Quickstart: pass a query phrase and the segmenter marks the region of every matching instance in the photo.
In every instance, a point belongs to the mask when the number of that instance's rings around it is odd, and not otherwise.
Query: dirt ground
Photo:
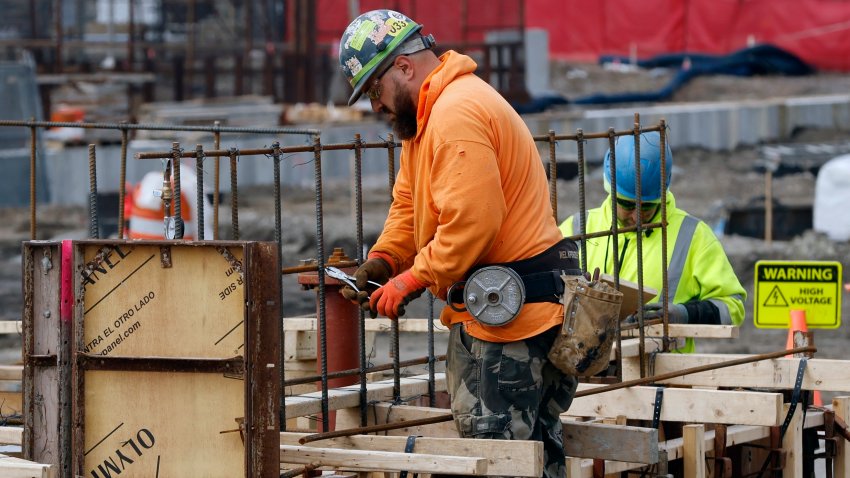
[[[681,149],[674,152],[675,164],[672,188],[681,207],[713,226],[721,222],[730,207],[745,204],[764,192],[764,176],[753,168],[758,156],[757,149],[750,147],[722,153],[693,149]],[[784,347],[787,331],[756,329],[752,324],[752,296],[754,263],[759,259],[834,260],[844,263],[844,282],[849,282],[850,243],[836,243],[810,231],[790,241],[774,241],[770,245],[761,240],[736,236],[720,236],[732,264],[750,296],[746,304],[747,318],[738,340],[704,340],[698,345],[701,352],[758,353],[772,351]],[[767,78],[706,77],[694,80],[674,96],[673,101],[741,100],[766,97],[845,93],[850,90],[850,75],[821,74],[803,78]],[[552,71],[552,86],[569,97],[602,91],[615,92],[654,89],[666,82],[671,72],[661,71],[612,72],[595,65],[554,64]],[[29,237],[29,210],[0,208],[0,320],[19,320],[21,312],[20,243]],[[288,191],[284,192],[283,244],[284,265],[296,265],[300,259],[315,257],[315,221],[312,191]],[[263,188],[240,188],[240,226],[242,239],[273,240],[273,207],[270,190]],[[351,217],[351,200],[349,191],[325,191],[325,240],[327,247],[342,246],[350,256],[355,252],[355,225]],[[40,206],[38,216],[39,238],[84,238],[87,234],[87,214],[84,209],[58,206]],[[775,178],[774,190],[780,201],[787,203],[812,203],[815,177],[808,172]],[[366,193],[364,232],[367,244],[373,242],[379,233],[388,207],[385,190]],[[844,325],[836,331],[817,331],[815,337],[819,357],[848,359],[846,344],[850,336],[850,327]],[[289,317],[314,312],[314,293],[300,290],[294,276],[285,276],[284,315]],[[559,181],[559,213],[563,218],[578,209],[576,181]],[[799,131],[792,140],[797,142],[846,140],[850,135],[847,131]],[[20,359],[20,337],[0,337],[0,363],[12,363]],[[590,170],[588,174],[588,208],[597,205],[604,195],[601,185],[601,172]],[[427,312],[427,302],[421,298],[410,310],[411,315],[422,318]],[[844,293],[842,319],[850,320],[850,294]],[[226,208],[221,211],[222,230],[228,230],[230,213]],[[414,353],[418,343],[404,347]]]

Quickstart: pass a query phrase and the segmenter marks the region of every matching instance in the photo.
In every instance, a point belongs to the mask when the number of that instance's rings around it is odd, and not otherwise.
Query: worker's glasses
[[[637,205],[636,202],[630,201],[625,199],[617,198],[616,201],[619,207],[625,210],[629,210],[630,211],[636,209]],[[648,212],[653,210],[658,207],[659,203],[653,202],[641,202],[641,212]]]
[[[372,82],[372,86],[366,91],[366,95],[370,100],[375,101],[379,99],[382,93],[382,89],[380,83],[381,79],[390,69],[394,65],[395,59],[394,57],[392,61],[388,62],[384,69],[375,76]]]

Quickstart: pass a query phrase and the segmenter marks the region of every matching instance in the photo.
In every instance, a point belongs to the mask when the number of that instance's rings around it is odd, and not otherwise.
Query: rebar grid
[[[214,239],[218,233],[218,166],[220,157],[228,157],[231,168],[231,208],[234,239],[239,240],[237,158],[272,157],[275,188],[275,241],[281,246],[280,161],[284,154],[313,153],[316,218],[316,263],[311,266],[282,267],[282,257],[276,266],[283,274],[315,270],[320,271],[318,287],[318,323],[321,345],[322,430],[328,430],[328,376],[335,376],[327,371],[326,314],[325,307],[323,206],[322,160],[328,151],[353,151],[354,171],[353,192],[355,201],[354,212],[357,225],[357,249],[354,261],[339,266],[355,266],[364,262],[362,169],[363,151],[369,149],[387,150],[388,192],[391,200],[396,177],[396,149],[400,146],[391,135],[379,142],[364,142],[358,133],[351,143],[322,144],[319,136],[312,130],[210,127],[173,127],[161,125],[119,124],[89,124],[23,121],[19,122],[0,121],[0,126],[23,126],[31,129],[31,162],[35,161],[37,128],[60,126],[117,129],[122,133],[122,194],[128,131],[148,129],[183,131],[206,131],[214,133],[214,148],[206,151],[200,144],[192,150],[183,150],[176,142],[170,151],[137,153],[135,159],[166,159],[171,161],[165,172],[166,176],[175,175],[174,213],[179,219],[181,212],[179,162],[181,158],[195,158],[198,171],[199,206],[203,189],[202,163],[209,157],[214,158],[216,167],[214,217]],[[642,127],[636,114],[634,127],[627,130],[586,133],[580,128],[573,134],[556,134],[553,130],[546,135],[534,136],[535,142],[547,142],[550,197],[557,222],[557,197],[556,152],[558,143],[575,141],[578,153],[579,225],[572,238],[581,241],[582,270],[587,270],[585,239],[611,237],[615,251],[619,250],[618,235],[628,232],[642,232],[656,228],[662,228],[663,274],[664,291],[667,292],[666,224],[666,202],[661,200],[661,222],[642,224],[640,217],[634,227],[618,226],[616,201],[612,202],[612,225],[610,230],[588,233],[586,227],[585,179],[586,173],[585,145],[588,140],[607,140],[610,151],[610,179],[612,191],[616,191],[615,141],[618,136],[635,136],[636,152],[639,156],[639,134],[657,130],[661,137],[662,194],[666,197],[666,124],[663,120],[655,126]],[[283,146],[277,141],[270,148],[220,149],[220,133],[270,133],[313,134],[312,144]],[[434,370],[435,363],[445,359],[434,355],[433,322],[428,320],[428,357],[401,362],[398,323],[392,322],[392,339],[393,401],[402,402],[400,379],[403,366],[415,362],[427,362],[430,380],[428,393],[431,404],[435,403]],[[372,366],[366,362],[364,317],[361,312],[359,329],[361,404],[361,424],[366,424],[365,382],[367,370],[390,368],[389,364]],[[668,344],[668,293],[663,294],[663,331],[665,348]],[[618,322],[617,377],[622,381],[622,339]],[[638,288],[643,291],[642,255],[638,236]],[[620,258],[614,253],[614,282],[619,287]],[[640,347],[644,353],[643,313],[639,309]],[[31,198],[31,236],[35,237],[35,200]],[[35,191],[35,165],[31,164],[31,196]],[[434,317],[434,298],[429,293],[429,319]],[[636,179],[637,202],[640,207],[640,181]],[[285,426],[285,411],[281,403],[281,427]],[[199,230],[203,227],[202,216],[198,213]],[[281,383],[286,383],[281,368]],[[200,231],[198,239],[205,239]],[[642,362],[642,375],[646,367]]]

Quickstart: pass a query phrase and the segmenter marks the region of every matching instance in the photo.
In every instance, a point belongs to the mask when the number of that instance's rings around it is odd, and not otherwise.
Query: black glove
[[[668,304],[668,311],[669,323],[687,324],[689,321],[689,316],[687,308],[682,304]],[[663,305],[659,302],[654,303],[648,303],[643,306],[644,318],[645,320],[662,318],[663,314]],[[625,323],[637,323],[637,314],[632,314],[627,317]]]
[[[392,272],[390,265],[384,259],[378,258],[374,258],[368,260],[357,269],[354,274],[356,287],[360,291],[356,291],[348,285],[344,286],[340,291],[341,295],[346,299],[358,304],[365,311],[370,311],[369,300],[370,292],[366,289],[370,286],[369,281],[384,284],[388,281]],[[373,290],[376,288],[371,286]]]

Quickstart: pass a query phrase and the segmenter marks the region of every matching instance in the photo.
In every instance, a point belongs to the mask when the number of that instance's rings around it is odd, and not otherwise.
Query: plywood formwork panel
[[[280,280],[276,244],[244,242],[189,243],[164,241],[81,241],[75,243],[74,280],[75,302],[73,365],[74,433],[72,443],[73,473],[96,478],[111,476],[207,476],[211,477],[278,476],[280,304]]]
[[[83,304],[84,326],[84,353],[95,355],[222,358],[240,355],[244,340],[244,310],[245,298],[242,247],[180,247],[118,244],[114,246],[92,246],[84,248],[84,265],[80,275],[84,294]],[[162,266],[167,259],[168,267]]]
[[[204,373],[105,371],[90,371],[86,373],[85,405],[89,413],[85,414],[84,475],[88,477],[107,477],[121,469],[121,477],[184,476],[232,477],[244,475],[244,453],[237,420],[245,415],[243,381],[218,374]]]

